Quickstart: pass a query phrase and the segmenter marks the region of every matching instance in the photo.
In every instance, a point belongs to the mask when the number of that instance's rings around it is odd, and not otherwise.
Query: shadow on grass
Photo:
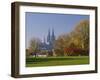
[[[36,57],[38,58],[28,58],[26,59],[26,63],[33,64],[33,63],[36,64],[39,62],[44,62],[55,61],[59,61],[72,60],[84,60],[86,58],[78,57],[79,58],[73,57],[72,58],[70,57],[65,58],[67,57],[50,57],[42,58]]]

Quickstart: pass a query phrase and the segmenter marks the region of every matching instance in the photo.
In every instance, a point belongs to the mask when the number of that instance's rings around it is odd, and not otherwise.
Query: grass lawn
[[[40,57],[34,58],[36,57],[31,57],[26,59],[26,67],[35,67],[48,66],[55,66],[68,65],[76,65],[89,64],[89,56],[65,56],[61,57]]]

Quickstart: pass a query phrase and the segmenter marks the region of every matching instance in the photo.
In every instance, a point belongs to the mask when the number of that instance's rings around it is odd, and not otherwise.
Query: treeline
[[[63,34],[59,36],[55,42],[55,47],[54,45],[55,51],[55,53],[58,55],[71,55],[69,56],[73,55],[71,56],[76,55],[89,55],[89,21],[87,20],[83,20],[79,22],[73,30],[73,31],[68,34]]]

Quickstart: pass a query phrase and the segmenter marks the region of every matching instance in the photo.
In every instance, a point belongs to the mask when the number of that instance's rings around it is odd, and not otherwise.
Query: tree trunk
[[[84,43],[82,43],[82,49],[84,49]]]
[[[56,56],[55,50],[53,49],[52,48],[53,56]]]

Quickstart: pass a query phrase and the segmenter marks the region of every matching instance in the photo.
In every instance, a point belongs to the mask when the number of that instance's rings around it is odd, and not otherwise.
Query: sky
[[[46,40],[48,33],[49,28],[50,30],[54,29],[55,34],[56,38],[60,35],[62,34],[71,32],[74,28],[76,24],[80,22],[82,20],[89,20],[89,15],[84,15],[68,14],[63,14],[47,13],[38,13],[30,12],[26,12],[25,15],[25,47],[28,48],[29,46],[30,40],[35,37],[36,38],[38,38],[43,41],[44,37],[45,37]]]

